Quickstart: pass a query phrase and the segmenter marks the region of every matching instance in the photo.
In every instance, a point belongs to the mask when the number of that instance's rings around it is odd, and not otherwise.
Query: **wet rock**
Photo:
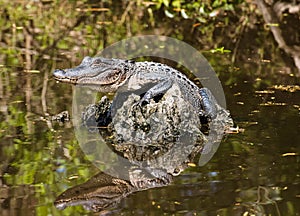
[[[217,109],[217,113],[215,117],[205,125],[201,124],[199,116],[196,110],[190,103],[185,100],[179,87],[175,83],[158,101],[150,100],[150,104],[140,105],[140,96],[134,93],[123,95],[119,93],[117,100],[121,106],[109,102],[108,97],[103,97],[98,104],[88,106],[85,110],[83,117],[83,124],[90,131],[98,130],[101,135],[109,146],[119,155],[126,159],[133,165],[148,169],[148,171],[155,175],[162,171],[169,174],[176,175],[186,168],[188,163],[193,161],[194,157],[201,152],[203,154],[201,163],[203,164],[210,160],[217,149],[226,129],[234,125],[228,111],[216,104]],[[200,131],[206,127],[206,131]]]
[[[90,130],[94,129],[98,127],[100,133],[108,145],[117,153],[128,160],[133,164],[143,168],[145,167],[153,173],[162,171],[176,175],[182,171],[187,165],[202,149],[208,137],[201,132],[201,123],[197,112],[191,104],[184,100],[181,92],[177,85],[173,85],[158,102],[151,100],[149,104],[143,105],[139,105],[140,96],[135,94],[131,94],[125,97],[121,107],[114,107],[114,104],[109,103],[106,97],[102,98],[98,104],[87,107],[85,111],[84,125]],[[105,122],[108,128],[103,128]],[[113,115],[108,118],[109,113]],[[119,95],[119,99],[123,97]]]

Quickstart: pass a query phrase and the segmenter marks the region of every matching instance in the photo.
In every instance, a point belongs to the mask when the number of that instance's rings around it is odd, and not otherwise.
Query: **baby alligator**
[[[83,60],[79,66],[69,69],[56,69],[53,74],[56,80],[68,83],[86,85],[91,86],[101,92],[113,92],[117,90],[127,82],[129,89],[136,90],[147,84],[153,84],[141,98],[139,104],[149,103],[150,100],[156,96],[163,94],[175,83],[180,87],[184,97],[196,110],[199,114],[199,117],[204,117],[210,119],[214,118],[217,113],[218,105],[214,97],[207,88],[200,88],[196,85],[183,74],[169,66],[160,63],[152,62],[137,62],[129,60],[114,59],[110,59],[99,57],[92,58],[87,56]]]

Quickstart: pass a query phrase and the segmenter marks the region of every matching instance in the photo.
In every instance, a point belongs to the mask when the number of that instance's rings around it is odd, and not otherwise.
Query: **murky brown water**
[[[134,193],[124,199],[114,208],[106,210],[102,215],[299,215],[300,207],[300,100],[299,73],[291,61],[281,57],[279,51],[261,56],[259,44],[251,48],[241,45],[237,49],[236,62],[231,62],[232,54],[211,53],[203,52],[219,76],[226,95],[227,104],[235,123],[244,131],[237,134],[229,134],[222,142],[217,152],[210,162],[201,167],[190,167],[177,177],[171,185],[160,188],[151,189]],[[28,65],[28,71],[24,72],[28,59],[20,57],[24,61],[15,64],[8,53],[1,53],[3,62],[0,67],[0,179],[0,215],[94,215],[81,207],[71,207],[64,210],[57,210],[53,204],[56,197],[66,189],[85,181],[99,171],[85,158],[76,140],[73,127],[70,122],[60,123],[50,120],[50,116],[67,110],[72,114],[72,86],[57,83],[52,79],[51,72],[58,67],[68,67],[69,61],[51,55],[56,49],[49,51],[50,59],[33,62],[37,65]],[[190,40],[190,32],[184,32],[190,44],[199,49],[198,39]],[[242,38],[243,43],[250,40],[249,35]],[[232,50],[236,49],[229,44],[225,49]],[[77,65],[79,60],[73,60],[70,64]],[[80,53],[79,59],[84,56]]]

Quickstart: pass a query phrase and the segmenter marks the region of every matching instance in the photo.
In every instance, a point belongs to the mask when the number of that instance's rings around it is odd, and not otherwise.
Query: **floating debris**
[[[269,101],[265,103],[261,103],[260,106],[285,106],[288,104],[286,103],[285,103],[281,102],[283,103],[277,102],[275,102]]]
[[[242,128],[239,128],[239,126],[235,126],[237,127],[232,127],[228,128],[225,132],[227,134],[235,134],[242,133],[246,130]]]
[[[289,156],[297,156],[299,154],[295,153],[285,153],[281,155],[284,157]]]
[[[256,94],[272,94],[276,91],[272,90],[264,90],[260,91],[255,91]]]
[[[275,85],[270,88],[272,89],[280,90],[282,91],[293,92],[300,91],[300,86],[298,85]]]

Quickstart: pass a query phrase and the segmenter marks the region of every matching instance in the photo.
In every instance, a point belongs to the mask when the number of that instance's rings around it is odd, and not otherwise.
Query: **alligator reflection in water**
[[[88,106],[85,110],[83,118],[83,124],[88,130],[92,131],[96,125],[98,130],[105,140],[107,145],[123,158],[128,160],[126,171],[119,172],[116,166],[116,175],[111,175],[101,172],[86,182],[69,189],[60,195],[55,202],[56,208],[63,209],[68,206],[78,205],[82,205],[87,209],[95,211],[99,211],[111,207],[121,201],[121,199],[134,192],[151,188],[165,186],[171,183],[173,176],[177,175],[187,167],[189,162],[193,162],[196,156],[200,153],[208,153],[215,143],[219,143],[227,127],[232,127],[232,120],[229,116],[228,112],[219,106],[214,117],[211,121],[207,121],[207,127],[203,127],[205,121],[201,120],[191,104],[186,101],[182,95],[181,89],[174,83],[172,87],[160,98],[156,101],[150,100],[149,104],[142,106],[138,105],[140,96],[134,93],[119,93],[111,104],[106,97],[102,98],[98,104]]]

